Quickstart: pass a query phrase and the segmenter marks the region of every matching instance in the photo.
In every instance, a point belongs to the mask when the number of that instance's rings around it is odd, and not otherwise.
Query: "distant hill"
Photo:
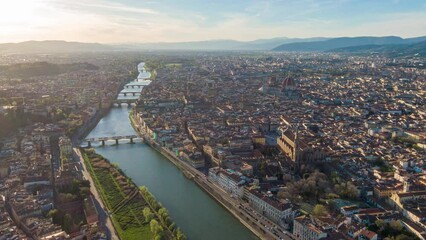
[[[100,68],[92,64],[86,63],[57,64],[45,62],[33,62],[31,63],[21,63],[9,65],[0,65],[0,76],[3,76],[15,78],[31,77],[38,76],[44,76],[55,75],[69,72],[85,70],[96,70]]]
[[[327,52],[346,53],[350,53],[365,54],[378,53],[387,55],[395,57],[400,56],[410,56],[408,55],[426,57],[426,40],[421,42],[409,44],[402,44],[380,45],[369,45],[355,46],[342,48],[332,49]]]
[[[228,51],[237,50],[235,51],[243,50],[268,51],[272,49],[276,51],[320,52],[349,47],[372,45],[388,45],[413,44],[426,41],[426,37],[409,38],[405,39],[399,37],[391,36],[389,37],[359,37],[327,38],[288,38],[284,37],[265,39],[261,39],[250,41],[222,40],[200,41],[187,42],[155,43],[107,44],[58,41],[32,41],[17,43],[8,43],[0,44],[0,53],[62,53],[85,52],[125,51],[156,50],[181,50],[210,51],[219,50]]]
[[[273,49],[275,51],[286,51],[309,52],[317,52],[328,51],[334,49],[359,46],[370,45],[387,45],[408,44],[417,43],[426,40],[426,37],[409,38],[405,39],[400,37],[392,36],[386,37],[349,37],[335,38],[323,41],[319,41],[299,43],[293,43],[283,44]]]
[[[304,39],[300,38],[293,38],[279,37],[281,38],[261,39],[250,41],[222,40],[199,41],[187,42],[175,42],[167,43],[163,42],[157,43],[138,43],[132,44],[120,45],[120,47],[128,49],[139,50],[269,50],[278,46],[285,43],[318,41],[322,40],[326,40],[329,38],[308,38]]]
[[[0,53],[60,53],[83,52],[120,51],[157,50],[240,50],[269,50],[285,43],[318,41],[322,40],[326,40],[329,38],[308,38],[304,39],[300,38],[294,38],[278,37],[280,38],[260,39],[252,41],[220,40],[203,41],[183,42],[176,42],[166,43],[162,42],[156,43],[144,43],[122,44],[109,44],[71,42],[51,40],[45,41],[30,41],[18,43],[6,43],[0,44]]]
[[[48,41],[30,41],[18,43],[8,43],[0,44],[0,53],[59,53],[82,52],[86,52],[109,51],[114,50],[114,48],[110,46],[97,43],[88,43],[70,42],[62,41],[50,40]]]

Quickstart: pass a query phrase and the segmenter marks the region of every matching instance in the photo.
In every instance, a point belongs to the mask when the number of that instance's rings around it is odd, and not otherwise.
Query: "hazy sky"
[[[426,35],[426,0],[264,0],[211,0],[207,1],[197,0],[32,0],[0,0],[0,42],[16,42],[30,40],[44,40],[49,39],[73,41],[118,43],[129,42],[167,42],[221,39],[252,40],[260,38],[283,37],[313,37],[322,36],[326,37],[371,35],[375,36],[394,35],[408,37]]]

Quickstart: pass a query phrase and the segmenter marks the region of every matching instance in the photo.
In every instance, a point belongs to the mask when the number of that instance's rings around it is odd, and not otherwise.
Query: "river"
[[[202,190],[192,181],[186,178],[179,169],[174,166],[169,160],[147,145],[139,141],[134,144],[130,144],[122,142],[118,145],[112,145],[113,141],[107,143],[104,147],[94,144],[96,151],[114,163],[118,163],[119,167],[138,185],[147,187],[156,198],[169,212],[174,221],[182,230],[189,239],[194,240],[244,240],[257,239],[254,235],[218,203]],[[120,107],[113,107],[107,115],[101,119],[97,126],[92,130],[88,137],[102,137],[124,135],[132,135],[136,134],[131,125],[128,116],[131,109],[126,106]]]

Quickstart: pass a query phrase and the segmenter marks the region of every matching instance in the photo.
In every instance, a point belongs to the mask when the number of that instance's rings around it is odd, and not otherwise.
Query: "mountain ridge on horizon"
[[[90,51],[88,52],[105,51],[132,50],[269,50],[283,43],[296,42],[301,42],[325,40],[329,38],[298,38],[276,37],[278,38],[262,39],[258,39],[250,41],[241,41],[228,39],[199,41],[181,42],[126,43],[109,44],[101,43],[89,43],[60,40],[40,40],[42,41],[32,40],[15,43],[0,43],[0,53],[32,53],[55,52],[81,52]]]
[[[218,50],[235,50],[272,51],[321,52],[348,47],[352,47],[366,45],[381,45],[404,44],[417,43],[426,40],[426,36],[407,38],[403,38],[396,36],[374,37],[365,36],[361,37],[351,37],[329,38],[324,37],[304,38],[292,38],[284,37],[266,38],[247,41],[242,41],[227,39],[208,40],[202,41],[176,42],[131,43],[120,43],[114,44],[92,43],[79,42],[60,40],[45,40],[39,41],[33,40],[16,43],[0,43],[0,53],[60,53],[83,52],[118,51],[157,50],[205,50],[209,51]]]
[[[319,52],[332,51],[333,49],[337,49],[349,47],[353,47],[367,45],[388,45],[407,44],[411,44],[421,42],[426,40],[426,36],[415,37],[409,38],[403,38],[396,36],[373,37],[369,36],[361,36],[359,37],[347,37],[333,38],[323,41],[318,41],[293,43],[283,44],[271,50],[274,51],[302,52]]]
[[[235,40],[231,39],[218,39],[195,41],[171,42],[156,42],[140,43],[136,43],[120,44],[132,48],[136,48],[154,50],[269,50],[284,43],[318,41],[330,39],[323,37],[301,38],[275,37],[273,38],[265,38],[246,41]]]
[[[0,53],[54,53],[58,52],[67,53],[74,52],[97,51],[109,51],[113,49],[107,45],[102,44],[98,43],[88,43],[76,42],[61,40],[44,40],[42,41],[31,40],[17,43],[0,43]]]
[[[387,56],[394,57],[406,56],[410,55],[422,57],[426,57],[426,39],[424,41],[406,44],[400,44],[370,45],[366,45],[346,47],[342,48],[338,48],[327,51],[327,52],[349,54],[358,54],[362,55],[371,54],[382,54]]]

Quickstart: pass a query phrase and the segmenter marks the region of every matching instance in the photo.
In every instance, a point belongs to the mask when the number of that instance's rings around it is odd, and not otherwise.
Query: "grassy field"
[[[109,212],[113,212],[112,216],[112,220],[120,239],[124,240],[143,239],[153,239],[153,235],[150,230],[149,222],[146,222],[141,209],[148,206],[143,197],[139,194],[122,207],[118,209],[117,205],[125,199],[132,192],[131,185],[126,178],[122,176],[116,168],[112,166],[104,159],[95,153],[89,151],[85,151],[84,156],[85,162],[91,174]]]

